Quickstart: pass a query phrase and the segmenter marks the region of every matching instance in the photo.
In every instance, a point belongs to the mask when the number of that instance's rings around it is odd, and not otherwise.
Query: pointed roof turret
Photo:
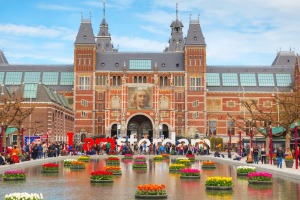
[[[75,42],[75,44],[95,44],[95,35],[94,37],[91,21],[91,19],[83,19],[82,17],[81,22],[81,23]]]
[[[198,16],[198,20],[192,20],[190,16],[190,22],[187,37],[185,43],[185,45],[195,45],[206,46],[205,39],[202,32],[202,29],[201,29],[199,17]]]
[[[176,3],[176,20],[172,22],[170,26],[171,28],[171,37],[169,41],[169,47],[164,51],[183,51],[184,42],[183,39],[183,34],[182,30],[184,26],[183,26],[182,22],[178,20],[178,0]]]
[[[7,64],[8,65],[9,64],[5,56],[3,51],[1,49],[0,52],[0,65],[3,64]]]
[[[109,32],[108,25],[106,21],[105,12],[105,0],[103,0],[103,17],[102,22],[101,22],[99,31],[96,37],[97,38],[96,42],[97,46],[97,51],[100,52],[113,51],[113,45],[111,41],[111,37]]]

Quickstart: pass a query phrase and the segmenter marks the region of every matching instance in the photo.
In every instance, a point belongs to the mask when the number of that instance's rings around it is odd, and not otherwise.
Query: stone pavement
[[[196,160],[209,160],[230,165],[237,167],[238,166],[255,166],[258,172],[259,171],[263,171],[271,173],[275,176],[277,176],[281,178],[284,178],[295,181],[300,182],[300,167],[299,170],[295,169],[295,161],[293,168],[287,168],[285,167],[285,163],[283,160],[283,168],[281,169],[274,165],[266,164],[261,164],[261,162],[259,162],[259,164],[250,163],[246,163],[246,157],[242,158],[242,160],[238,161],[233,160],[228,158],[227,154],[223,153],[225,156],[225,158],[214,157],[212,152],[211,154],[207,156],[203,155],[199,156],[195,156]],[[12,170],[23,169],[28,167],[41,165],[47,163],[55,162],[60,161],[66,159],[75,159],[79,156],[61,156],[57,157],[54,157],[50,158],[33,160],[14,164],[10,165],[4,165],[0,166],[0,174],[2,174],[6,171],[8,170]],[[108,156],[106,155],[94,155],[90,157],[93,159],[100,158],[105,158]],[[152,158],[156,155],[141,155],[148,158]],[[182,155],[174,155],[176,156],[171,156],[171,160],[172,158],[174,159],[178,157],[182,157]],[[138,156],[142,156],[140,155],[134,155],[134,157]],[[124,157],[120,155],[119,155],[119,157]]]

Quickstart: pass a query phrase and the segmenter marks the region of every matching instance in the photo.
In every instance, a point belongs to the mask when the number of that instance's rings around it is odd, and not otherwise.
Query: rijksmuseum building
[[[186,34],[183,31],[184,24],[178,19],[178,11],[176,7],[176,19],[171,22],[170,28],[171,34],[168,40],[168,46],[160,52],[149,53],[141,52],[120,52],[114,48],[104,8],[99,30],[96,35],[92,28],[91,19],[82,19],[74,45],[74,65],[12,65],[8,63],[2,51],[0,57],[0,81],[5,89],[17,87],[22,87],[36,94],[36,98],[31,96],[30,100],[37,108],[47,99],[49,105],[53,102],[56,106],[48,108],[44,130],[50,132],[49,139],[54,140],[66,140],[65,133],[71,131],[75,133],[75,140],[81,140],[86,137],[99,136],[112,136],[117,135],[124,136],[134,134],[138,138],[147,138],[169,137],[173,134],[190,137],[215,135],[227,139],[230,132],[236,139],[238,130],[228,117],[228,113],[234,116],[240,115],[251,116],[242,106],[240,102],[254,98],[263,107],[271,107],[274,103],[273,99],[274,95],[280,96],[283,92],[292,92],[299,89],[299,59],[293,51],[278,52],[273,62],[266,66],[221,66],[207,65],[206,42],[203,35],[199,19],[190,19]],[[39,93],[41,87],[45,92]],[[37,97],[42,94],[41,101]],[[67,121],[69,126],[64,126]],[[28,96],[25,101],[29,101]]]

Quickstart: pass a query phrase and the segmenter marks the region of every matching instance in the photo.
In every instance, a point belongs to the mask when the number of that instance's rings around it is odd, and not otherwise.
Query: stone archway
[[[153,136],[153,126],[152,122],[147,116],[143,115],[135,115],[128,121],[127,128],[127,136],[130,137],[133,133],[138,140],[138,141],[143,138],[146,138],[151,140],[152,142]]]

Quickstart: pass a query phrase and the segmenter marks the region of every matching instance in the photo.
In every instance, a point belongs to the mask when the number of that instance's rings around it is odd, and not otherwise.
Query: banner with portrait
[[[152,87],[140,86],[142,87],[128,87],[128,109],[132,109],[141,110],[145,109],[147,110],[152,109]]]

